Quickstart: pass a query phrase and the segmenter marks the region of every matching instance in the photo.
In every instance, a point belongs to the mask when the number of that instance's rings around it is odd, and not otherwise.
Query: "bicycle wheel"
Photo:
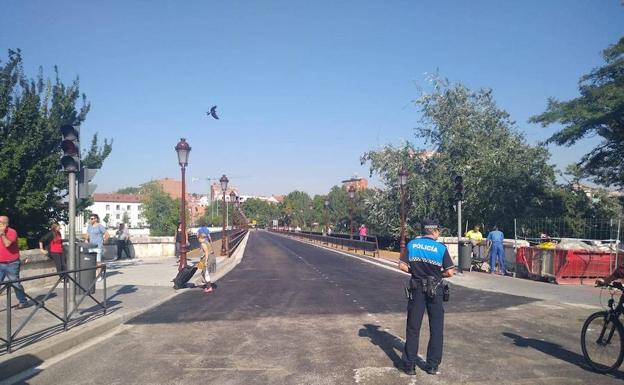
[[[582,329],[581,340],[582,351],[585,359],[592,369],[600,373],[608,373],[617,369],[621,364],[624,359],[624,328],[618,319],[607,321],[608,312],[602,311],[590,315],[585,322]]]

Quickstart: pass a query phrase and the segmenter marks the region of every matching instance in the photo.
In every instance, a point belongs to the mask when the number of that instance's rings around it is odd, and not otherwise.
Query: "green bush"
[[[28,250],[28,248],[27,239],[25,238],[18,237],[18,246],[19,250]]]

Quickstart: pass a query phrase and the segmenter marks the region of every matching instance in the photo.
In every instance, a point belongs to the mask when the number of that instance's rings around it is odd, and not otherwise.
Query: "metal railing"
[[[321,244],[332,245],[337,248],[356,251],[354,252],[361,251],[365,256],[368,251],[374,257],[379,256],[379,249],[376,236],[366,236],[366,241],[361,241],[358,239],[351,239],[349,234],[338,234],[329,236],[310,232],[297,232],[271,229],[270,231],[281,234],[297,238],[304,239]]]
[[[106,315],[107,311],[106,278],[106,265],[92,267],[45,274],[14,280],[0,282],[0,295],[6,291],[6,338],[0,337],[0,340],[6,348],[6,353],[11,353],[13,344],[16,342],[18,335],[39,310],[44,310],[60,321],[63,326],[63,331],[67,331],[71,317],[75,314],[79,307],[87,296],[91,298],[95,303],[103,309],[103,315]],[[24,291],[25,296],[33,303],[33,308],[30,313],[21,323],[13,333],[12,324],[12,312],[11,295],[12,290],[17,290],[15,284],[33,280],[49,278],[49,277],[58,276],[57,281],[40,300],[32,297]],[[63,305],[62,316],[45,304],[47,300],[52,297],[61,282],[63,285]],[[95,270],[100,269],[100,273],[95,278],[88,288],[83,287],[72,275],[85,271]],[[71,311],[69,311],[69,299],[74,297],[69,295],[69,282],[74,282],[76,292],[79,288],[83,293],[77,300]],[[96,299],[92,294],[99,277],[102,277],[103,287],[103,298],[101,302]]]
[[[237,229],[239,230],[235,230],[230,234],[228,236],[228,257],[230,257],[233,253],[237,247],[244,238],[244,237],[247,233],[247,229]]]

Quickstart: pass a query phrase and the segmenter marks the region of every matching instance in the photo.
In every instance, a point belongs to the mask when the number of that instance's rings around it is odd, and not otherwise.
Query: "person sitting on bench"
[[[477,258],[482,259],[479,246],[484,239],[482,234],[480,231],[480,227],[478,224],[473,227],[473,229],[465,233],[465,235],[469,240],[472,246],[472,250],[473,258]]]

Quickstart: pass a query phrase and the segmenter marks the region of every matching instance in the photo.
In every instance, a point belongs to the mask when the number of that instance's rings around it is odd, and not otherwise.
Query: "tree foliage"
[[[399,230],[400,191],[398,187],[398,172],[402,167],[410,172],[406,189],[406,207],[408,228],[417,229],[421,220],[428,217],[435,217],[448,227],[454,228],[456,221],[454,206],[453,176],[460,175],[464,176],[465,194],[463,206],[463,218],[470,223],[507,224],[512,223],[514,217],[521,216],[541,197],[555,185],[554,168],[547,164],[549,153],[545,148],[528,146],[507,113],[496,106],[490,89],[472,91],[460,84],[453,85],[442,79],[434,78],[432,92],[422,94],[415,102],[422,112],[421,124],[415,130],[415,136],[428,147],[418,148],[409,141],[400,146],[387,145],[380,149],[367,152],[362,157],[362,162],[370,162],[370,170],[379,176],[387,188],[377,192],[370,200],[369,220],[387,229],[390,234],[397,235]]]
[[[139,187],[125,187],[117,190],[116,193],[121,194],[139,194],[141,190],[141,188]]]
[[[597,136],[602,138],[601,143],[591,151],[583,156],[578,164],[585,175],[591,178],[596,182],[607,186],[614,185],[624,188],[624,118],[624,36],[618,42],[603,51],[604,65],[581,77],[579,84],[580,97],[567,101],[559,101],[553,98],[549,99],[546,111],[539,115],[533,116],[530,121],[536,123],[541,123],[544,127],[554,123],[559,123],[565,127],[551,136],[546,142],[569,146],[586,137]]]
[[[175,233],[180,216],[180,199],[175,200],[170,197],[157,182],[149,182],[141,186],[141,193],[143,197],[142,206],[142,215],[148,221],[150,230],[150,235],[157,236],[171,236]]]
[[[54,67],[55,79],[45,79],[41,70],[35,79],[29,79],[24,75],[21,51],[9,50],[7,63],[0,62],[0,213],[10,217],[11,225],[16,228],[21,236],[26,236],[32,246],[51,221],[66,221],[68,212],[63,200],[67,193],[67,177],[61,170],[59,161],[61,153],[59,127],[63,124],[79,125],[84,122],[90,107],[85,95],[80,93],[78,79],[67,85],[60,80],[58,70]],[[99,146],[95,135],[85,158],[87,166],[101,166],[112,149],[112,144],[105,140],[103,148]],[[81,106],[76,107],[80,98]]]
[[[272,225],[273,219],[278,219],[279,215],[279,209],[278,205],[259,199],[248,199],[242,203],[241,207],[249,221],[256,221],[257,225],[261,227],[267,227]]]

